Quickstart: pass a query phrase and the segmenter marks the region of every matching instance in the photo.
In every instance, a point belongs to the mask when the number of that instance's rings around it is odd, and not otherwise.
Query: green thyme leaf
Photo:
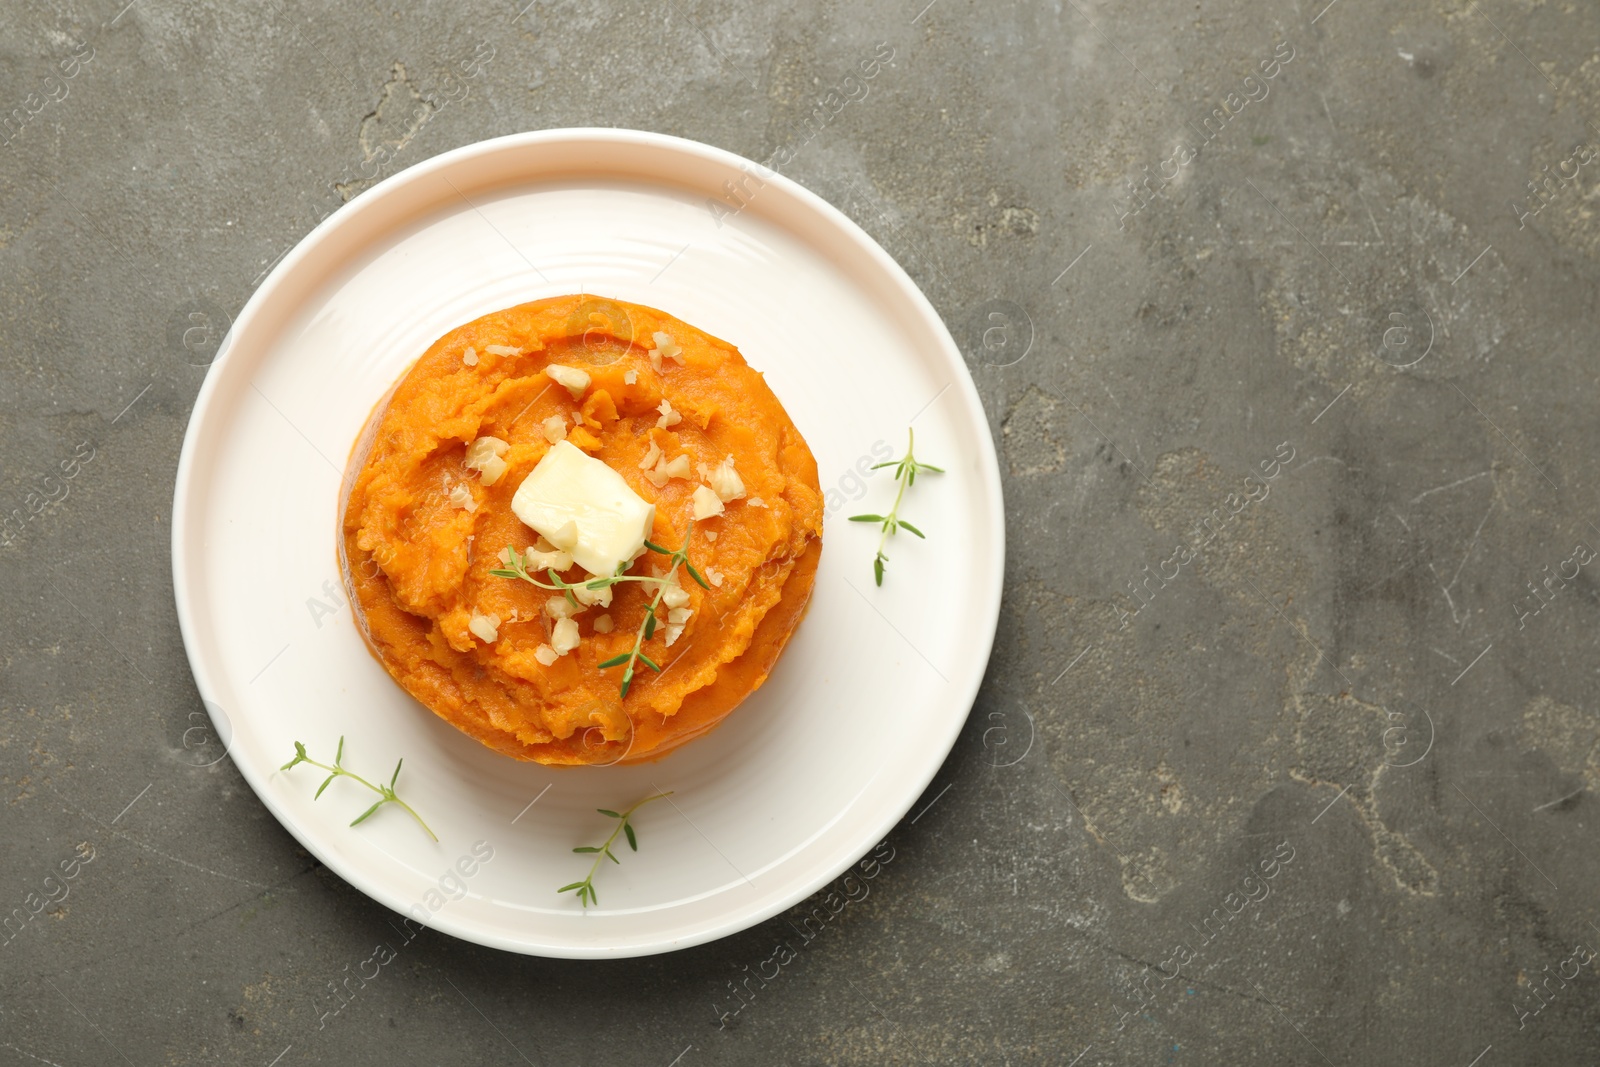
[[[295,741],[296,754],[294,758],[279,769],[287,771],[301,762],[306,762],[308,758],[305,747],[301,742]]]
[[[352,827],[364,821],[374,813],[387,801],[386,797],[376,802],[364,812],[350,823]]]
[[[872,466],[872,470],[894,466],[897,489],[892,508],[887,515],[869,514],[851,516],[849,522],[877,522],[881,524],[880,542],[873,563],[874,580],[877,586],[882,586],[887,556],[884,551],[888,539],[903,528],[920,539],[926,539],[926,535],[916,526],[900,518],[898,513],[907,489],[913,485],[919,471],[943,472],[942,468],[917,461],[914,456],[914,431],[908,430],[908,446],[906,454],[899,461],[888,461]]]
[[[312,799],[317,800],[334,780],[341,777],[348,778],[379,795],[379,800],[350,823],[353,827],[367,819],[386,803],[393,803],[406,810],[433,840],[439,840],[416,811],[398,797],[394,789],[403,765],[403,758],[398,761],[388,786],[376,785],[342,766],[344,739],[341,735],[336,751],[335,761],[333,765],[324,764],[310,758],[303,743],[295,740],[296,757],[280,769],[287,771],[298,763],[304,762],[328,772],[328,777],[321,782]]]
[[[642,619],[632,648],[627,652],[602,662],[597,669],[625,666],[620,685],[621,696],[627,697],[635,672],[634,664],[642,660],[658,673],[662,669],[642,653],[642,644],[654,637],[659,625],[659,619],[656,613],[666,589],[677,584],[676,569],[681,563],[695,582],[708,591],[711,587],[702,574],[688,559],[689,546],[692,540],[694,523],[690,521],[683,545],[674,552],[648,539],[644,543],[648,550],[670,557],[670,567],[666,574],[657,576],[627,575],[628,562],[620,563],[611,577],[593,577],[581,582],[568,582],[553,568],[546,568],[544,581],[527,573],[524,557],[512,546],[506,546],[505,555],[511,565],[492,569],[489,573],[493,576],[526,581],[538,588],[560,592],[575,609],[583,607],[574,594],[575,589],[601,590],[626,581],[654,585],[655,593]]]
[[[603,858],[608,858],[614,863],[620,865],[621,861],[611,850],[619,834],[625,835],[632,851],[638,851],[637,836],[630,822],[631,816],[645,805],[671,795],[669,791],[644,798],[620,813],[609,809],[596,809],[599,814],[617,821],[610,834],[600,845],[575,847],[572,852],[582,854],[594,854],[595,858],[585,879],[570,883],[557,890],[558,894],[574,891],[583,908],[599,903],[594,879]]]

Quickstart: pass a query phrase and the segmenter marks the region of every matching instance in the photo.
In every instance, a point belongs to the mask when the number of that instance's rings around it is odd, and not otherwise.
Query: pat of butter
[[[576,539],[569,550],[575,562],[594,575],[607,578],[641,551],[653,527],[655,507],[638,496],[615,470],[564,440],[554,444],[517,489],[510,506],[519,520],[554,543],[572,538],[568,523],[576,526]]]

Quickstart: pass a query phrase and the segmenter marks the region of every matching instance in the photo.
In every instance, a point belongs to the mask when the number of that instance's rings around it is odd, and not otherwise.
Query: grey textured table
[[[357,4],[9,0],[0,11],[0,423],[4,454],[0,703],[0,1063],[7,1064],[980,1063],[1009,1064],[1581,1064],[1600,1057],[1595,792],[1600,780],[1595,355],[1600,265],[1600,7],[1524,0],[999,4],[952,0],[742,9],[724,2]],[[371,181],[458,145],[529,128],[610,124],[671,132],[763,159],[789,145],[787,173],[847,211],[909,269],[965,347],[1002,457],[1009,536],[1004,612],[984,691],[948,764],[889,843],[870,893],[801,941],[801,909],[719,942],[665,957],[589,964],[514,957],[426,931],[331,1011],[329,993],[393,934],[388,915],[300,851],[226,761],[197,767],[199,705],[176,627],[168,557],[171,491],[181,435],[221,329],[285,249]],[[851,75],[880,50],[893,56],[869,83]]]

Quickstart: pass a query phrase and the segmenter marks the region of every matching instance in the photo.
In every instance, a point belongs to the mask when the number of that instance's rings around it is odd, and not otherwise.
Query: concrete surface
[[[0,911],[18,915],[0,948],[0,1064],[885,1064],[1586,1064],[1600,1061],[1596,798],[1600,775],[1596,477],[1600,178],[1600,132],[1600,10],[1593,3],[1492,0],[1016,4],[950,0],[742,7],[717,0],[431,4],[116,0],[8,0],[0,16],[0,134],[0,429],[3,433]],[[392,935],[388,915],[300,851],[226,762],[200,769],[185,736],[201,712],[176,627],[167,555],[170,494],[182,432],[217,335],[275,258],[370,180],[476,139],[569,124],[641,127],[704,140],[756,158],[798,145],[789,174],[845,209],[907,266],[967,349],[1004,463],[1011,556],[997,651],[969,727],[863,903],[851,906],[771,981],[753,980],[795,916],[677,955],[599,965],[518,958],[426,932],[324,1026],[316,999]],[[843,81],[882,41],[894,55],[864,95]],[[837,87],[857,97],[808,129],[804,120]]]

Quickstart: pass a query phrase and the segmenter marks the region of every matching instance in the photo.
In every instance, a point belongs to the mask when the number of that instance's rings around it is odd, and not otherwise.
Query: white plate
[[[561,957],[625,957],[688,947],[750,927],[814,893],[881,841],[934,778],[970,710],[990,653],[1000,602],[1004,541],[1000,478],[985,418],[959,352],[929,302],[883,250],[838,211],[789,180],[769,173],[741,213],[720,219],[706,204],[755,165],[707,145],[636,131],[577,129],[515,135],[454,150],[388,179],[326,220],[282,261],[241,312],[196,401],[178,471],[172,532],[177,613],[198,686],[240,772],[281,823],[325,864],[378,902],[466,940],[515,951]],[[372,407],[429,344],[454,326],[521,301],[580,291],[658,307],[736,345],[765,376],[815,452],[828,501],[823,555],[809,612],[767,683],[715,731],[651,765],[560,770],[504,758],[452,729],[402,691],[366,650],[342,597],[335,551],[341,469]],[[883,588],[871,583],[876,527],[843,521],[852,512],[887,509],[894,493],[892,470],[862,481],[856,470],[902,450],[913,419],[919,456],[949,471],[917,482],[903,510],[930,538],[897,537]],[[338,781],[315,803],[316,769],[279,770],[299,740],[326,762],[343,734],[346,767],[382,780],[404,756],[398,791],[439,833],[437,845],[393,805],[354,829],[346,824],[374,798],[352,782]],[[556,887],[582,878],[588,862],[570,851],[610,831],[595,808],[619,808],[662,788],[675,793],[636,816],[641,848],[598,874],[599,906],[586,911]]]

